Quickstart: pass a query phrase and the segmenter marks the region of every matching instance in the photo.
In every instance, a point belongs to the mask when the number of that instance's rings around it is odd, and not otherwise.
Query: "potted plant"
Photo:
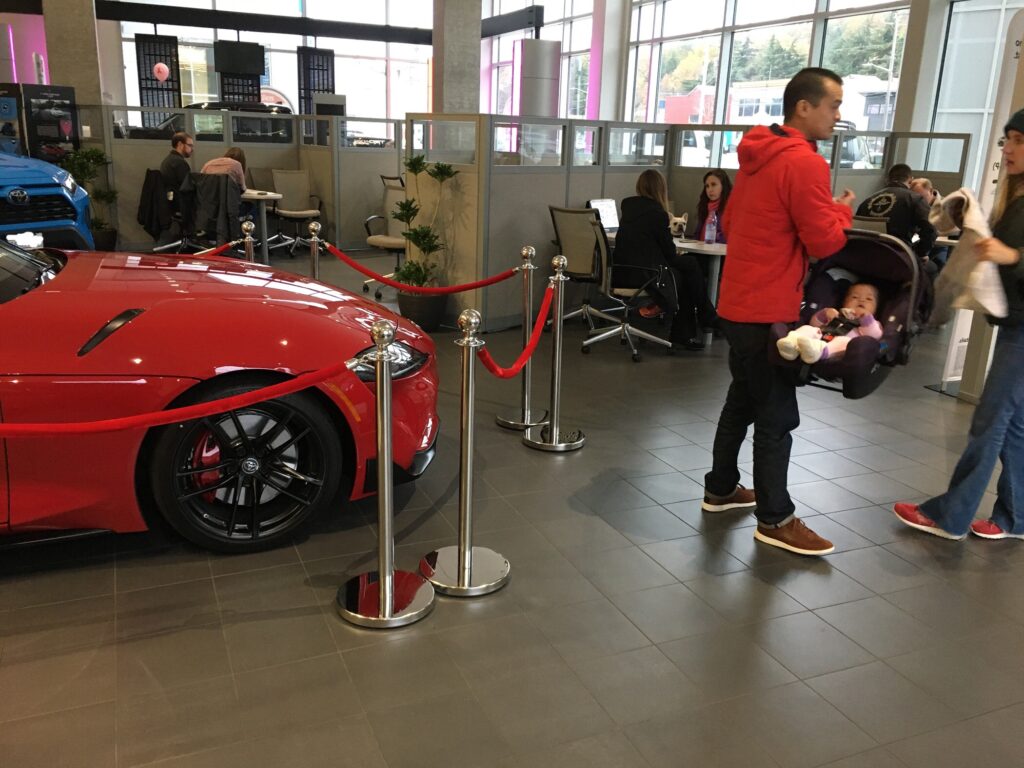
[[[434,257],[445,249],[441,233],[435,228],[443,203],[444,184],[459,173],[446,163],[428,164],[422,154],[405,159],[404,167],[413,180],[414,194],[419,195],[420,176],[424,173],[439,185],[436,200],[429,223],[416,224],[423,210],[415,195],[397,203],[391,216],[406,225],[402,235],[407,241],[406,258],[393,275],[396,281],[419,287],[436,284],[440,269]],[[402,315],[414,321],[424,330],[429,332],[437,329],[443,319],[447,300],[447,295],[414,293],[400,290],[398,294],[398,305]]]
[[[91,204],[91,227],[96,249],[102,251],[111,251],[116,248],[117,230],[100,212],[110,215],[113,211],[113,205],[117,198],[117,191],[110,188],[105,169],[112,162],[101,149],[93,147],[74,150],[67,153],[58,161],[58,165],[70,173],[89,193]],[[102,185],[96,186],[102,172]]]

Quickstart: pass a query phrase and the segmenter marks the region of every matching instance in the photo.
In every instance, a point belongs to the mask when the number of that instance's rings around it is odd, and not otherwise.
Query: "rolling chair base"
[[[606,339],[618,336],[624,344],[629,344],[633,361],[640,362],[641,355],[637,347],[636,340],[641,339],[666,347],[670,354],[673,350],[673,342],[637,328],[619,318],[586,305],[583,313],[591,328],[588,338],[582,342],[581,349],[582,353],[589,353],[591,346]],[[614,323],[611,327],[597,329],[592,322],[594,317]],[[621,308],[615,308],[616,312]]]

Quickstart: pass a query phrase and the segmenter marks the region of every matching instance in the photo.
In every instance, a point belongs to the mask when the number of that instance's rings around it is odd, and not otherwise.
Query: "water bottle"
[[[707,244],[714,244],[716,241],[718,220],[717,219],[717,212],[712,212],[708,218],[705,228],[704,242]]]

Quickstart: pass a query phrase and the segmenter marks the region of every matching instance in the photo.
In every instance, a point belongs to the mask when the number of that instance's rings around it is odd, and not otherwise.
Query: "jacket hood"
[[[755,174],[770,161],[781,153],[799,150],[809,143],[816,152],[816,146],[797,130],[789,127],[774,124],[770,126],[757,126],[745,134],[738,148],[738,155],[741,169],[746,173]]]

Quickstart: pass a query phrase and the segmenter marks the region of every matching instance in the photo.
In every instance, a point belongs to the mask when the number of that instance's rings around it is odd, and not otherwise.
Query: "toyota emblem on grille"
[[[29,193],[24,189],[20,188],[16,188],[7,193],[7,199],[11,204],[20,206],[29,204]]]

